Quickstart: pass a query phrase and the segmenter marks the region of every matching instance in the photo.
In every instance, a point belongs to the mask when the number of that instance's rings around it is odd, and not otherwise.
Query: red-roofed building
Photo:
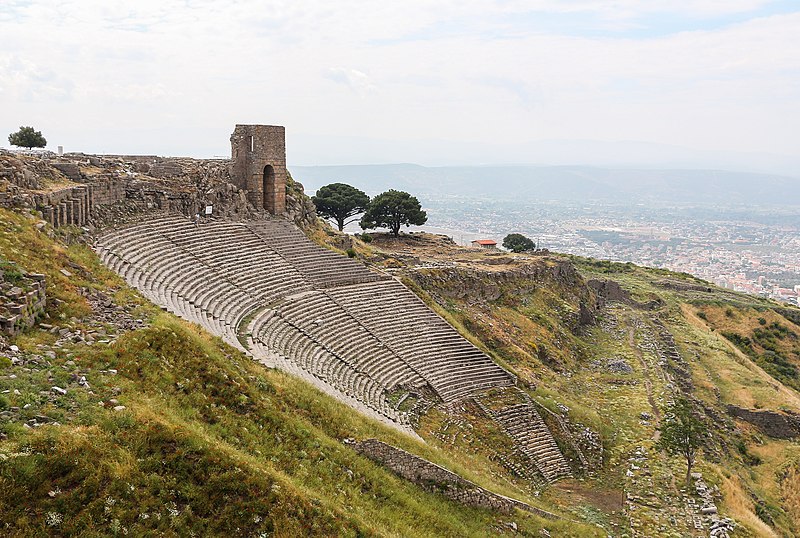
[[[475,240],[470,243],[475,247],[483,248],[488,249],[492,249],[496,248],[497,243],[495,241],[487,239],[482,239],[478,240]]]

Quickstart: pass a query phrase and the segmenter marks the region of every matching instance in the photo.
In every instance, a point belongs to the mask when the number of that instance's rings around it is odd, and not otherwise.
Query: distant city
[[[473,239],[493,239],[500,244],[507,233],[519,232],[533,239],[539,246],[553,251],[672,270],[691,274],[728,289],[754,294],[797,305],[800,297],[800,212],[795,208],[712,207],[667,205],[655,208],[654,204],[626,206],[605,203],[527,202],[460,198],[456,197],[422,196],[421,200],[429,215],[428,225],[418,229],[447,234],[460,244],[468,246]]]

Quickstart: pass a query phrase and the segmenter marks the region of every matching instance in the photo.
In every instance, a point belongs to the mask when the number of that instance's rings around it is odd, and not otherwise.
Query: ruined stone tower
[[[232,177],[234,184],[247,191],[248,200],[255,206],[266,210],[275,215],[285,214],[286,170],[285,141],[285,128],[281,126],[259,125],[237,125],[231,136],[232,162],[233,162]]]

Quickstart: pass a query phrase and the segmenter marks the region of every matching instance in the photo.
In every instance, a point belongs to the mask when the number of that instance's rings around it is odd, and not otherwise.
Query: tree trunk
[[[686,481],[686,485],[688,491],[691,485],[691,472],[693,463],[691,458],[687,458],[687,464]]]
[[[338,229],[340,232],[343,231],[344,225],[344,221],[343,217],[342,219],[337,218],[336,220],[337,220]]]

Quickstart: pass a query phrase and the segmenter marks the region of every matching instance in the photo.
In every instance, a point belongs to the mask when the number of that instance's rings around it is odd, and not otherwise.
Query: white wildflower
[[[63,520],[63,516],[56,512],[48,512],[45,516],[45,522],[47,526],[51,527],[55,527],[61,524]]]

